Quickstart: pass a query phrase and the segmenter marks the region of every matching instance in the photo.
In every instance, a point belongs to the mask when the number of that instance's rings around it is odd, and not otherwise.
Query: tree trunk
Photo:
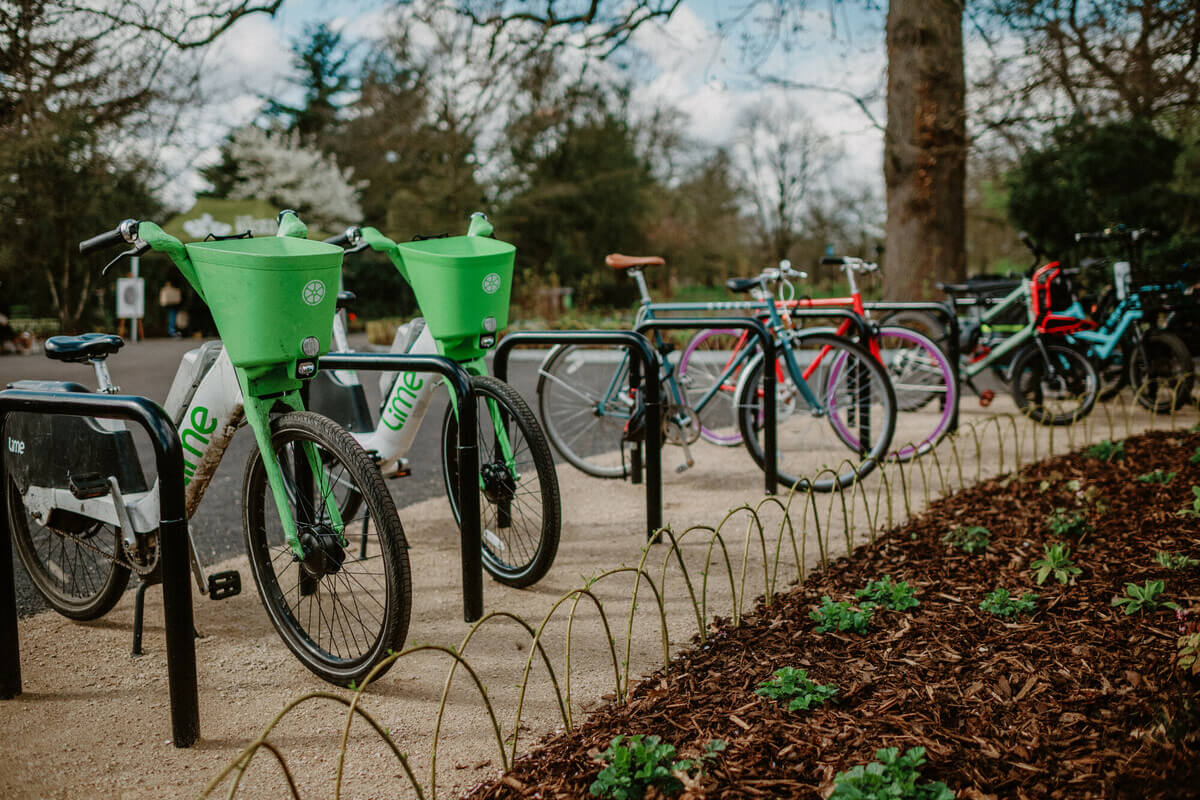
[[[964,192],[966,167],[965,92],[962,27],[964,0],[891,0],[885,25],[888,62],[887,111],[884,164],[887,199],[887,215],[883,275],[886,300],[944,299],[935,282],[961,279],[965,273],[965,225]]]

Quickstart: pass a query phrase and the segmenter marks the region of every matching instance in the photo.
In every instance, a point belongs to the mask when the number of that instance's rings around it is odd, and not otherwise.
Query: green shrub
[[[898,583],[892,583],[890,575],[886,575],[881,579],[868,582],[865,588],[857,591],[855,596],[860,600],[866,600],[860,604],[862,608],[881,606],[898,611],[903,611],[920,605],[919,601],[915,598],[913,590],[905,580]]]
[[[1152,611],[1157,609],[1160,605],[1173,609],[1179,607],[1173,602],[1160,602],[1159,598],[1164,593],[1165,583],[1161,580],[1146,580],[1141,587],[1133,583],[1126,583],[1125,596],[1115,596],[1110,603],[1114,606],[1123,606],[1125,615],[1131,615],[1140,611],[1144,608]]]
[[[1036,608],[1036,602],[1040,597],[1034,593],[1025,593],[1019,598],[1010,594],[1008,590],[1002,587],[998,587],[987,595],[980,604],[981,609],[992,614],[1003,617],[1013,617],[1033,613]]]
[[[1155,561],[1162,566],[1171,570],[1180,570],[1189,569],[1200,563],[1200,560],[1194,559],[1183,553],[1173,553],[1160,550],[1155,553]]]
[[[990,532],[986,527],[978,526],[958,526],[942,537],[942,542],[951,546],[956,547],[970,554],[976,554],[984,552],[990,544]]]
[[[1070,558],[1070,548],[1060,543],[1044,544],[1044,557],[1033,562],[1031,566],[1035,573],[1035,578],[1038,585],[1042,585],[1051,574],[1061,584],[1066,584],[1072,576],[1080,574],[1082,570],[1073,564]]]
[[[677,793],[684,785],[673,773],[689,773],[707,759],[712,758],[725,749],[725,742],[716,738],[708,743],[704,755],[697,761],[675,760],[676,750],[672,744],[662,742],[659,736],[619,735],[612,739],[607,749],[595,759],[605,765],[589,789],[592,796],[611,798],[615,800],[640,800],[652,785],[664,794]]]
[[[813,707],[822,705],[837,694],[838,689],[835,684],[817,684],[808,677],[806,670],[799,668],[785,667],[775,671],[771,680],[761,682],[754,693],[778,701],[788,701],[788,711],[808,710]]]
[[[955,794],[942,782],[933,782],[917,785],[920,774],[919,768],[925,764],[924,747],[913,747],[901,756],[897,748],[888,748],[877,750],[876,761],[866,765],[859,765],[846,772],[839,772],[834,779],[834,788],[829,800],[954,800]]]
[[[823,596],[821,606],[810,612],[809,617],[818,623],[815,630],[819,633],[834,631],[865,633],[869,627],[869,622],[874,612],[873,606],[856,609],[848,601],[833,602],[829,596]]]
[[[1106,439],[1098,443],[1087,448],[1084,452],[1085,456],[1106,461],[1121,460],[1125,457],[1124,441],[1114,443]]]

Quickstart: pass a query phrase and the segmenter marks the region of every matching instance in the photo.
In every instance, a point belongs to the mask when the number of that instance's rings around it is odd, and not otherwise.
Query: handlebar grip
[[[79,243],[79,249],[80,253],[85,255],[95,251],[110,248],[117,245],[125,244],[126,240],[122,229],[122,225],[112,230],[98,235]]]
[[[325,239],[322,242],[340,246],[344,246],[348,244],[350,240],[348,235],[348,231],[343,231],[342,233]]]
[[[826,256],[821,259],[821,265],[832,265],[839,266],[845,264],[845,257],[836,257]]]

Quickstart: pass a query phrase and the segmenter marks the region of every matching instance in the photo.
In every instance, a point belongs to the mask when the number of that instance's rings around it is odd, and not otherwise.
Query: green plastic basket
[[[195,274],[187,276],[209,307],[226,350],[235,366],[246,368],[289,363],[314,355],[302,352],[302,341],[313,336],[319,342],[318,356],[329,351],[343,248],[321,242],[288,237],[266,237],[190,243],[185,248]]]
[[[515,246],[494,239],[476,236],[459,236],[398,244],[400,270],[413,289],[419,306],[429,328],[443,355],[461,360],[479,357],[485,350],[480,345],[480,337],[493,336],[507,326],[515,250]]]

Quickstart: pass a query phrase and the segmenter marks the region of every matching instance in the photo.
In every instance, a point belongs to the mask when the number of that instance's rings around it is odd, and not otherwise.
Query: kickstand
[[[139,657],[143,655],[142,642],[145,597],[145,593],[151,583],[141,578],[135,594],[135,603],[133,627],[133,634],[132,657]]]

